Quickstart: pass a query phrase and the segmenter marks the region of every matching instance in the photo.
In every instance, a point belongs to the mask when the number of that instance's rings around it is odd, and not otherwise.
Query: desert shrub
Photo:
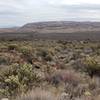
[[[33,55],[29,54],[31,55],[21,55],[21,57],[24,61],[28,63],[33,64]]]
[[[50,61],[52,60],[52,57],[51,52],[47,51],[49,50],[40,49],[39,51],[38,49],[37,56],[39,56],[43,58],[43,60]]]
[[[48,61],[52,61],[52,56],[50,54],[45,57],[44,56],[44,60]]]
[[[56,96],[52,93],[51,92],[39,89],[38,89],[31,91],[31,92],[26,94],[26,95],[18,97],[17,98],[16,100],[58,100],[57,97],[58,96]]]
[[[46,57],[48,55],[48,51],[43,49],[38,49],[37,56]]]
[[[80,98],[85,92],[86,90],[86,86],[79,84],[76,86],[75,86],[71,84],[66,84],[65,88],[65,92],[68,94],[69,94],[70,99],[68,100],[73,100],[74,99],[78,97]],[[78,99],[76,99],[76,100],[77,100]],[[79,100],[80,100],[81,99],[79,99]]]
[[[17,44],[12,44],[8,45],[8,50],[17,50],[18,48]]]
[[[65,45],[69,42],[62,40],[58,40],[57,43],[60,44]]]
[[[85,70],[91,77],[91,78],[95,75],[99,75],[100,77],[100,65],[96,60],[94,57],[87,57],[85,60]]]
[[[77,73],[73,71],[68,70],[70,71],[63,71],[61,72],[62,78],[62,79],[65,83],[65,84],[69,83],[68,84],[76,85],[81,81],[80,74]]]
[[[24,54],[22,55],[26,55],[27,56],[31,54],[32,52],[32,48],[25,46],[24,46],[20,48],[20,52]]]
[[[50,76],[46,77],[46,81],[47,79],[48,81],[56,86],[62,83],[66,84],[69,83],[67,84],[77,85],[80,81],[81,80],[79,75],[77,74],[73,71],[59,70],[55,72]]]
[[[84,59],[79,59],[75,60],[72,60],[72,62],[70,62],[71,65],[74,70],[79,71],[83,73],[85,70],[85,69],[84,65],[85,67],[84,63]]]
[[[73,85],[68,84],[67,86],[66,84],[65,91],[67,95],[68,93],[69,99],[68,100],[98,100],[96,99],[97,95],[93,95],[92,93],[93,92],[88,89],[86,84],[79,84],[75,87],[71,86]],[[64,99],[66,100],[68,99]]]
[[[20,65],[17,64],[12,66],[5,70],[0,73],[0,91],[6,90],[3,92],[7,92],[3,94],[7,95],[5,96],[10,96],[14,95],[13,96],[18,92],[25,92],[26,90],[31,89],[31,88],[34,84],[34,82],[38,83],[39,79],[34,72],[32,65],[28,64],[24,63],[26,64]]]
[[[1,56],[0,57],[0,65],[3,64],[7,64],[8,62],[8,61],[5,57]]]
[[[61,51],[61,47],[57,46],[55,46],[54,49],[56,52],[60,52]]]
[[[56,53],[54,47],[56,46],[53,47],[48,49],[49,55],[50,53],[53,57]]]
[[[64,92],[68,95],[70,99],[67,100],[73,100],[78,97],[81,97],[87,89],[87,85],[83,84],[83,80],[85,80],[81,78],[84,77],[79,73],[77,73],[73,71],[67,70],[69,71],[64,70],[60,70],[56,72],[55,73],[48,77],[48,81],[51,83],[57,88],[62,85],[62,86],[66,87],[64,88]],[[68,99],[63,99],[66,100]]]
[[[32,64],[33,56],[33,52],[31,47],[24,46],[20,48],[20,52],[22,53],[21,57],[29,63]]]
[[[17,53],[13,52],[12,54],[8,52],[3,52],[5,53],[1,53],[0,56],[0,65],[10,65],[19,61],[20,57],[19,53]]]

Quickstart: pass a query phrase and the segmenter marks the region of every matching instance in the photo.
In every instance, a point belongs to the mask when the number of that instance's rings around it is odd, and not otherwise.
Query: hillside
[[[17,27],[13,27],[15,28],[0,28],[0,33],[12,33],[16,32],[19,28]]]
[[[10,40],[15,39],[20,40],[18,39],[22,40],[25,39],[23,40],[39,39],[55,39],[59,40],[57,39],[68,40],[88,40],[86,39],[95,40],[100,40],[100,22],[81,22],[65,21],[53,21],[49,22],[45,22],[29,23],[24,25],[24,26],[16,28],[6,28],[0,29],[0,39]]]
[[[20,30],[17,31],[22,32],[31,32],[46,33],[69,33],[78,32],[93,31],[100,31],[100,22],[80,22],[66,21],[57,21],[59,22],[55,21],[50,21],[52,22],[43,22],[33,23],[29,23],[25,25],[18,29]]]

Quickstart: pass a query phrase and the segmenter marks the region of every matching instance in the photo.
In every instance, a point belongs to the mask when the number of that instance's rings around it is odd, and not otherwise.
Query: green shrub
[[[20,48],[20,52],[27,56],[31,54],[32,52],[32,48],[24,46]]]
[[[37,83],[39,80],[39,76],[38,78],[34,72],[33,68],[31,64],[26,64],[26,63],[22,65],[17,64],[12,66],[8,69],[5,70],[0,73],[0,90],[4,89],[5,90],[4,93],[6,90],[6,96],[11,96],[17,93],[18,92],[24,92],[31,88],[34,84],[35,81]]]
[[[50,55],[46,55],[48,56],[44,57],[44,60],[48,61],[52,61],[52,56]]]
[[[8,62],[6,58],[2,56],[0,56],[0,65],[3,64],[7,64]]]
[[[21,57],[27,61],[28,63],[33,64],[32,59],[33,61],[33,51],[31,47],[26,47],[24,46],[20,48],[20,53],[21,51],[22,55]]]
[[[17,50],[18,48],[17,44],[12,44],[8,45],[8,50]]]
[[[48,51],[43,49],[39,49],[41,50],[38,50],[37,55],[42,57],[46,57],[48,55]]]
[[[100,75],[100,64],[95,60],[96,59],[92,57],[88,57],[85,59],[86,71],[87,73],[88,71],[88,74],[92,77],[95,75]]]

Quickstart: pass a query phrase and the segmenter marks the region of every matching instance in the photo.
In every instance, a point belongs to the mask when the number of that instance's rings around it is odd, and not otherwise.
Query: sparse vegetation
[[[95,58],[91,57],[87,57],[86,60],[85,65],[86,63],[86,70],[91,77],[93,77],[95,75],[99,75],[100,77],[100,66],[99,62],[97,62]]]
[[[17,50],[17,48],[18,48],[16,44],[11,44],[9,45],[8,46],[8,50]]]
[[[16,100],[58,100],[57,96],[53,94],[52,93],[45,90],[37,89],[33,91],[32,91],[25,95],[17,98]]]
[[[44,40],[46,41],[40,40],[35,40],[33,41],[10,41],[2,42],[0,45],[0,99],[3,98],[9,98],[9,100],[39,100],[91,100],[96,100],[95,97],[100,99],[100,54],[99,56],[100,48],[100,43],[98,42],[84,41],[58,41]],[[37,89],[37,88],[41,88],[42,89]]]

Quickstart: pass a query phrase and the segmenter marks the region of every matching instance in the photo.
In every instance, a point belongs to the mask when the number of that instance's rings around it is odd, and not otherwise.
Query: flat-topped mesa
[[[39,33],[70,33],[77,32],[92,31],[100,31],[100,22],[82,22],[68,21],[53,21],[49,22],[41,22],[33,23],[29,23],[25,25],[20,28],[19,27],[19,32],[35,32],[35,31]]]
[[[93,32],[98,31],[100,31],[100,22],[83,22],[67,21],[50,21],[46,22],[40,22],[30,23],[26,24],[21,27],[11,28],[2,28],[0,29],[0,33],[23,33],[27,32],[36,33],[34,32],[39,33],[67,33],[82,32],[86,32],[90,31],[88,32],[95,31]]]
[[[0,33],[0,39],[3,40],[25,40],[42,39],[47,39],[60,40],[58,39],[63,40],[97,40],[95,41],[100,40],[100,22],[83,22],[67,21],[53,21],[49,22],[41,22],[33,23],[29,23],[21,27],[13,28],[0,29],[1,30]]]

